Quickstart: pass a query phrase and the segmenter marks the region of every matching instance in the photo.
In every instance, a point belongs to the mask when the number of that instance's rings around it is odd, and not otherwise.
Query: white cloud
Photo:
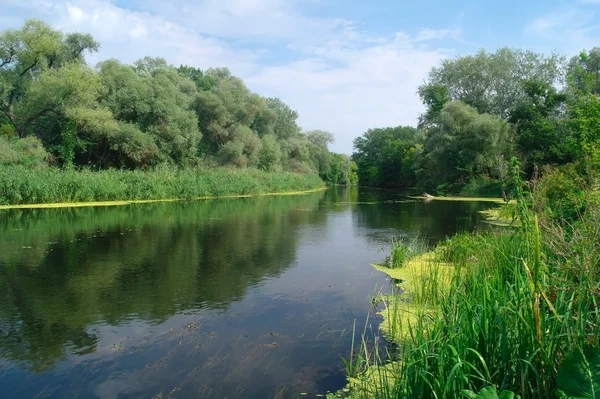
[[[339,23],[339,19],[311,18],[304,16],[298,11],[297,6],[300,0],[201,0],[197,1],[181,0],[164,1],[160,0],[135,0],[135,4],[155,15],[160,15],[171,20],[175,20],[184,27],[200,31],[205,34],[220,37],[247,40],[263,39],[278,42],[294,41],[298,39],[305,40],[309,37],[316,39],[331,32]]]
[[[255,66],[257,55],[249,50],[234,50],[226,41],[200,34],[177,23],[145,11],[133,11],[121,8],[107,0],[76,0],[66,3],[41,0],[30,2],[18,2],[18,0],[8,0],[14,3],[14,12],[23,15],[20,22],[27,18],[33,17],[40,18],[65,31],[81,31],[91,33],[102,45],[100,53],[91,57],[89,61],[93,63],[108,57],[114,57],[129,63],[147,55],[164,57],[173,64],[189,64],[204,68],[215,66],[232,66],[236,73],[249,73]]]
[[[342,19],[309,18],[298,12],[293,0],[205,0],[193,3],[180,0],[168,2],[152,0],[133,5],[134,9],[123,9],[110,0],[72,0],[68,2],[37,0],[27,2],[8,0],[8,14],[17,18],[2,26],[4,19],[0,19],[0,29],[30,17],[40,18],[66,31],[86,31],[102,43],[102,51],[89,62],[112,57],[131,62],[146,55],[161,56],[173,64],[188,64],[202,68],[226,66],[243,78],[251,89],[265,96],[278,96],[299,112],[301,124],[307,129],[321,128],[332,131],[337,139],[332,149],[350,154],[353,139],[371,127],[405,124],[415,124],[422,107],[416,91],[432,66],[449,53],[429,46],[437,40],[456,40],[460,31],[425,29],[413,35],[401,32],[387,38],[360,31],[353,22]]]
[[[320,58],[265,68],[246,80],[249,85],[270,96],[278,96],[300,111],[300,123],[308,129],[322,128],[334,132],[337,140],[334,149],[343,152],[351,152],[353,139],[369,128],[400,125],[414,125],[423,107],[416,93],[418,87],[425,79],[431,67],[448,54],[439,50],[419,49],[412,43],[419,40],[400,33],[396,39],[371,46],[353,49],[331,48],[329,53],[319,52]]]
[[[585,48],[591,48],[598,45],[600,37],[599,33],[600,27],[595,20],[596,12],[588,7],[583,7],[576,4],[572,4],[534,18],[525,28],[525,34],[547,40],[553,43],[555,48],[572,54],[580,51]],[[600,4],[600,0],[580,0],[580,4]]]

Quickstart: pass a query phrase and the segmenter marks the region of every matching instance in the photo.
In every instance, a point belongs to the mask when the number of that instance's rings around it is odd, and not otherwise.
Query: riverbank
[[[402,290],[379,298],[384,304],[381,314],[384,319],[381,329],[386,339],[397,344],[383,349],[364,337],[358,354],[349,361],[349,385],[346,391],[335,395],[355,398],[430,398],[485,397],[475,395],[481,391],[508,391],[523,398],[583,397],[600,382],[592,370],[600,366],[600,308],[598,303],[600,250],[597,240],[600,230],[600,205],[591,202],[586,213],[566,227],[557,220],[539,220],[522,204],[518,204],[521,215],[519,228],[476,234],[459,234],[438,245],[429,253],[405,258],[402,262],[376,267],[402,286]]]
[[[31,169],[19,166],[1,166],[0,171],[0,209],[19,208],[44,208],[98,206],[113,206],[140,203],[203,199],[243,197],[263,195],[295,195],[325,189],[325,184],[317,175],[282,172],[278,173],[250,169],[208,168],[186,169],[158,169],[150,171],[140,171],[110,170],[100,171],[80,170],[62,170],[54,168]]]
[[[503,204],[507,202],[501,198],[489,197],[472,197],[450,196],[443,197],[441,196],[409,196],[409,198],[414,199],[429,201],[451,201],[482,202],[490,202],[494,203]]]

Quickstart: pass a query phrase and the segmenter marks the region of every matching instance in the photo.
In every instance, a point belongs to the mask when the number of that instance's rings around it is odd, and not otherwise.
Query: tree
[[[203,73],[200,69],[190,66],[184,65],[179,66],[176,71],[182,76],[191,79],[195,84],[198,91],[208,91],[213,87],[215,83],[213,79],[209,76]]]
[[[532,173],[534,165],[553,164],[563,164],[571,161],[574,155],[573,151],[574,139],[568,125],[563,118],[563,109],[567,99],[567,95],[560,92],[555,88],[547,83],[536,81],[525,81],[524,86],[525,98],[521,99],[515,106],[508,120],[516,127],[516,143],[524,168],[528,173]]]
[[[73,34],[65,35],[39,20],[27,20],[23,28],[16,30],[6,30],[0,34],[0,109],[20,137],[25,137],[33,126],[40,118],[53,114],[62,114],[75,105],[82,106],[82,100],[86,101],[95,96],[96,83],[89,85],[92,74],[83,64],[85,52],[97,51],[99,44],[93,40],[91,36],[83,34]]]
[[[414,185],[415,181],[412,158],[418,135],[417,128],[399,126],[386,128],[370,129],[361,137],[355,138],[353,158],[357,165],[357,173],[361,184],[373,186],[389,186],[406,187]]]
[[[424,122],[430,122],[439,112],[440,108],[448,99],[460,101],[475,108],[479,113],[489,113],[505,118],[509,116],[513,105],[526,96],[523,85],[524,81],[537,81],[551,85],[557,82],[561,76],[564,62],[563,57],[553,54],[546,56],[533,52],[507,48],[503,48],[493,53],[488,53],[484,49],[473,55],[444,60],[441,66],[433,68],[430,73],[428,82],[419,88],[419,93],[428,109],[424,115]]]
[[[276,171],[281,169],[281,160],[282,154],[280,146],[275,135],[271,134],[263,137],[262,140],[262,146],[259,155],[259,168],[264,170],[271,171]]]
[[[571,97],[569,111],[577,142],[577,157],[586,160],[591,169],[600,169],[600,49],[595,48],[588,53],[584,51],[578,57],[574,57],[571,61],[567,78]]]
[[[190,163],[197,156],[197,148],[201,138],[196,115],[190,108],[196,96],[196,86],[187,78],[181,76],[163,60],[146,57],[136,63],[135,67],[122,64],[116,60],[108,60],[99,64],[100,76],[106,91],[102,98],[102,104],[111,110],[114,116],[120,123],[118,133],[108,137],[107,145],[113,150],[118,150],[118,154],[125,155],[130,160],[126,164],[148,165],[156,162],[169,160],[179,164]],[[126,144],[129,139],[136,144]],[[119,164],[116,159],[110,163]]]
[[[203,147],[204,153],[215,153],[226,143],[235,139],[236,132],[241,131],[240,127],[256,128],[253,124],[259,115],[264,115],[267,111],[267,106],[265,100],[248,89],[242,80],[232,75],[227,68],[210,69],[205,73],[215,82],[209,91],[201,91],[198,95],[193,106],[199,121],[199,126],[205,137]],[[263,134],[270,134],[269,129],[264,129]]]
[[[582,51],[579,55],[572,58],[568,64],[567,78],[569,86],[574,91],[582,93],[582,92],[600,95],[600,48],[596,47],[588,52]]]
[[[511,130],[510,126],[498,116],[478,113],[476,109],[459,101],[453,101],[446,104],[441,112],[439,125],[429,133],[425,145],[428,161],[433,164],[433,184],[439,184],[446,183],[461,186],[478,176],[486,176],[502,180],[506,169],[506,163],[510,154]]]
[[[20,29],[0,32],[0,135],[11,137],[37,136],[48,152],[66,168],[83,164],[103,168],[147,168],[164,162],[182,166],[196,164],[202,159],[240,167],[256,167],[274,171],[283,169],[303,173],[320,173],[323,179],[338,180],[346,171],[341,169],[342,159],[334,158],[327,148],[334,138],[330,133],[319,131],[303,134],[297,124],[298,114],[278,98],[264,98],[253,92],[226,68],[202,70],[183,65],[176,68],[160,57],[145,57],[130,65],[111,59],[100,62],[94,70],[85,63],[85,55],[100,48],[89,34],[65,34],[38,20],[30,20]]]
[[[333,143],[334,141],[334,137],[330,132],[319,130],[316,130],[305,133],[309,143],[308,147],[311,160],[320,177],[327,182],[334,183],[337,183],[331,180],[332,156],[328,149],[328,144]]]
[[[297,124],[298,114],[282,101],[278,98],[268,98],[266,101],[267,106],[274,114],[274,122],[273,131],[277,138],[281,140],[285,140],[297,135],[300,133],[300,129]]]
[[[418,88],[418,93],[423,103],[426,107],[426,112],[419,117],[419,127],[425,128],[430,123],[437,121],[442,110],[445,104],[451,100],[448,87],[441,84],[432,83],[432,84],[423,85]]]

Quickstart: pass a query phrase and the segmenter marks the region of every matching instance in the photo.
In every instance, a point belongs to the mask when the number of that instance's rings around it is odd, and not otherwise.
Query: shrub
[[[14,137],[0,136],[0,165],[21,165],[30,168],[37,168],[47,166],[49,155],[44,148],[43,145],[39,139],[35,137],[17,138]]]
[[[492,179],[488,177],[483,176],[478,178],[471,180],[468,184],[464,186],[461,192],[461,195],[475,197],[502,197],[502,182],[496,179]]]
[[[561,220],[565,222],[569,222],[579,218],[581,214],[585,211],[587,199],[585,188],[587,185],[586,179],[579,174],[575,165],[570,164],[559,168],[546,168],[542,178],[536,183],[536,193],[534,206],[538,212],[542,212],[554,219]]]

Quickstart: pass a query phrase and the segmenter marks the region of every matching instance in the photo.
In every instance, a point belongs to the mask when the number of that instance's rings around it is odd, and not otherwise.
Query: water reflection
[[[343,382],[341,356],[347,355],[352,320],[365,320],[369,310],[368,296],[384,278],[367,265],[380,257],[391,235],[422,235],[435,242],[459,229],[475,227],[480,204],[414,202],[397,193],[352,189],[336,189],[300,196],[136,205],[122,207],[0,211],[0,397],[151,397],[162,392],[163,397],[269,397],[280,387],[288,395],[337,389]]]

